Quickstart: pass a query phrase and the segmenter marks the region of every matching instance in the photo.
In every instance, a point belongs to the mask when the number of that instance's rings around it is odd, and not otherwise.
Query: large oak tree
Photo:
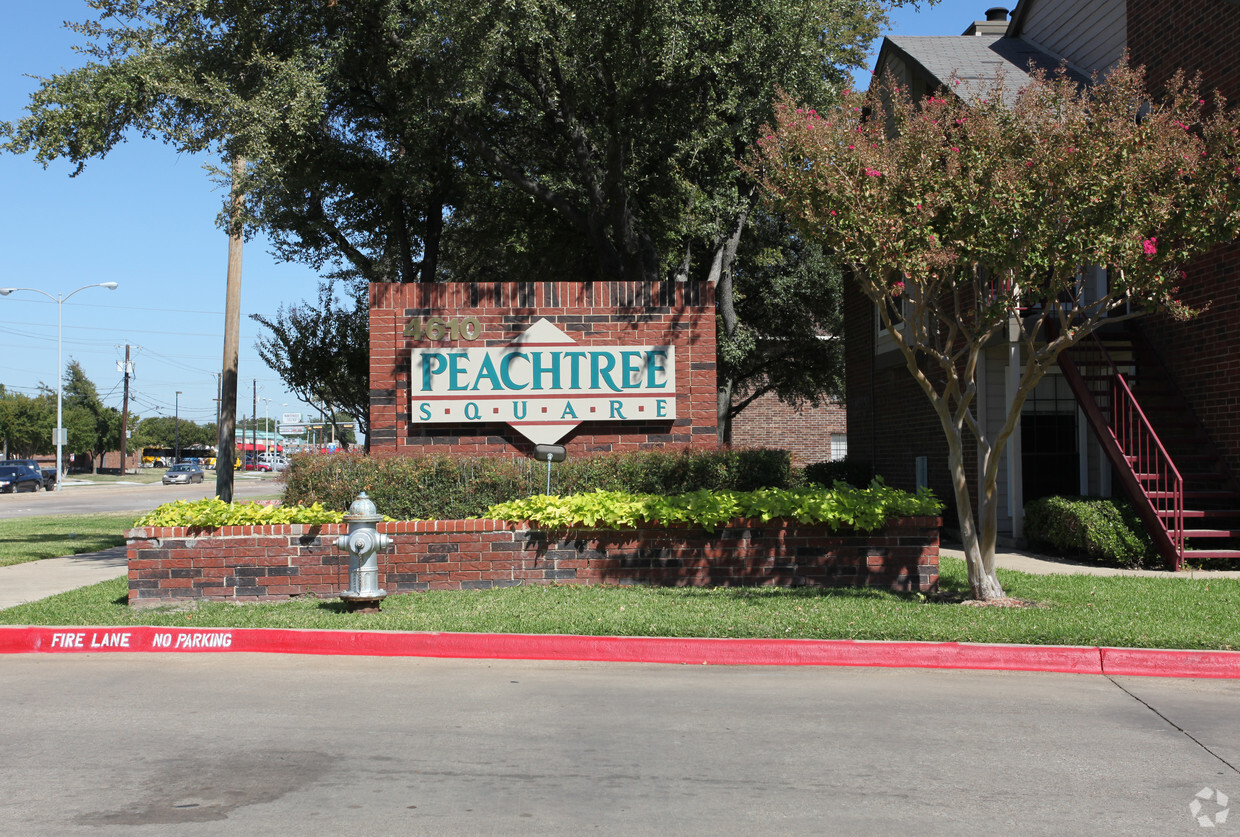
[[[775,347],[799,345],[827,350],[822,316],[805,317],[795,294],[772,293],[758,320],[743,320],[765,287],[794,284],[811,246],[763,219],[754,228],[755,184],[735,163],[770,112],[777,87],[812,101],[833,99],[880,29],[885,4],[877,0],[514,0],[498,4],[456,0],[267,0],[88,0],[96,19],[71,26],[82,36],[87,65],[43,80],[25,118],[3,127],[4,149],[84,163],[138,133],[226,161],[247,160],[244,172],[221,172],[248,196],[242,223],[270,234],[279,254],[358,282],[527,279],[711,281],[718,286],[722,363],[720,417],[725,438],[735,390],[753,393],[770,387],[794,399],[811,393],[831,352],[786,351],[780,364],[770,363]]]

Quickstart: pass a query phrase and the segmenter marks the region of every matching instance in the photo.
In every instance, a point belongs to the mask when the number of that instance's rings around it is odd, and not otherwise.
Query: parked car
[[[16,467],[27,470],[40,477],[40,487],[49,490],[55,487],[56,473],[54,468],[42,469],[36,460],[30,459],[12,459],[0,461],[0,467]]]
[[[251,457],[247,457],[245,463],[245,471],[253,471],[268,472],[272,470],[272,466],[268,463],[262,460],[257,460]]]
[[[204,472],[199,466],[191,463],[179,463],[174,465],[164,474],[162,481],[164,485],[177,484],[202,483],[204,479]]]
[[[288,460],[284,455],[275,453],[264,453],[259,455],[258,459],[259,463],[266,463],[271,471],[278,472],[285,470],[288,466]]]
[[[28,466],[8,465],[0,465],[0,493],[36,492],[43,486],[42,477],[37,473],[31,471]]]

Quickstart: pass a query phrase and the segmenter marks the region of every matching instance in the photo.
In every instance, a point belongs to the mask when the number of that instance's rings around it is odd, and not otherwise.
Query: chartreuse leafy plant
[[[1208,106],[1195,85],[1175,76],[1158,98],[1147,94],[1142,73],[1122,64],[1084,88],[1068,77],[1036,75],[1019,91],[999,77],[967,101],[947,90],[916,100],[890,79],[860,93],[800,106],[787,98],[777,103],[777,124],[763,132],[748,169],[762,182],[769,204],[839,259],[875,306],[885,330],[935,411],[947,442],[950,474],[973,595],[980,599],[1003,597],[995,568],[1000,463],[1028,395],[1065,350],[1107,323],[1148,311],[1190,317],[1175,293],[1189,259],[1240,232],[1240,115],[1219,100]],[[1022,367],[1005,414],[985,425],[979,420],[977,371],[983,351],[997,340],[1009,340],[1022,356]],[[980,475],[975,506],[964,454],[971,445],[977,450]]]
[[[864,490],[838,482],[834,489],[761,489],[750,492],[701,490],[678,495],[638,494],[603,490],[564,497],[540,495],[494,505],[486,511],[485,518],[530,522],[550,528],[592,527],[603,528],[632,527],[645,522],[686,523],[712,530],[737,518],[767,520],[779,518],[866,530],[878,529],[891,517],[938,515],[942,505],[927,488],[915,495],[886,486],[879,478]],[[343,520],[344,512],[327,509],[317,503],[309,506],[231,503],[214,498],[197,501],[177,501],[163,505],[136,520],[134,527],[182,527],[208,529],[237,525],[300,524],[338,523]]]
[[[280,506],[255,503],[226,503],[216,497],[195,501],[177,501],[160,506],[135,521],[134,527],[182,527],[206,529],[240,525],[316,524],[342,522],[344,512],[326,509],[317,503],[310,506]]]
[[[486,512],[488,518],[529,522],[551,529],[632,527],[641,523],[690,524],[713,530],[737,519],[794,519],[801,523],[823,523],[833,529],[845,527],[868,531],[880,528],[892,517],[938,515],[942,505],[929,489],[924,488],[915,495],[887,486],[878,478],[868,488],[858,489],[839,482],[833,489],[762,489],[750,492],[724,491],[699,491],[678,495],[633,494],[603,491],[564,497],[541,495],[495,505]]]

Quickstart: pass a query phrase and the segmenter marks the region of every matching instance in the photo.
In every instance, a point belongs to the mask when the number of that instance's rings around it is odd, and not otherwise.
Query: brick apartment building
[[[1226,0],[1021,0],[1012,12],[994,7],[957,36],[885,38],[876,63],[875,76],[890,71],[917,96],[944,88],[967,96],[973,85],[994,79],[998,67],[1014,90],[1030,63],[1050,70],[1061,64],[1084,84],[1094,71],[1103,73],[1129,53],[1131,65],[1146,67],[1148,84],[1155,90],[1178,69],[1201,73],[1204,91],[1218,88],[1230,101],[1240,100],[1240,1]],[[1240,287],[1240,243],[1218,248],[1187,266],[1180,296],[1189,307],[1210,307],[1195,319],[1180,323],[1161,316],[1130,320],[1109,350],[1163,443],[1183,476],[1183,501],[1203,537],[1223,537],[1240,528],[1236,514],[1224,520],[1225,512],[1240,510],[1240,491],[1231,475],[1240,472]],[[936,416],[904,367],[902,357],[884,342],[876,311],[855,287],[845,299],[848,434],[852,455],[869,463],[892,484],[909,489],[925,482],[942,497],[950,497],[946,446]],[[1001,476],[1000,533],[1019,539],[1025,502],[1051,494],[1106,496],[1150,493],[1114,449],[1108,432],[1093,425],[1096,415],[1106,420],[1112,406],[1077,393],[1071,371],[1058,369],[1047,375],[1022,409],[1021,426],[1005,455]],[[1004,344],[988,352],[979,369],[979,422],[988,427],[1006,413],[1008,349]],[[1092,270],[1084,281],[1106,283],[1105,270]]]

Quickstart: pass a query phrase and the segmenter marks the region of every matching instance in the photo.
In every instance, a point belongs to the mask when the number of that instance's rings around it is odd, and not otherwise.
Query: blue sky
[[[173,414],[179,399],[179,415],[202,424],[215,419],[216,375],[221,367],[227,240],[214,224],[223,198],[202,167],[211,160],[178,154],[155,141],[133,139],[70,179],[71,166],[56,163],[45,170],[29,158],[0,155],[0,287],[33,287],[55,296],[92,283],[116,281],[119,289],[87,288],[62,305],[64,360],[77,359],[109,405],[121,407],[123,377],[116,367],[129,343],[134,367],[130,410],[144,416]],[[253,379],[260,385],[258,413],[308,412],[259,358],[253,344],[261,329],[248,314],[274,315],[278,306],[315,298],[319,276],[306,266],[276,262],[261,237],[246,243],[242,297],[239,414],[251,413]],[[76,65],[72,36],[60,23],[89,16],[84,0],[40,0],[23,4],[9,0],[0,34],[0,120],[18,119],[37,83],[26,75],[50,75]],[[33,394],[40,383],[55,384],[57,304],[35,293],[19,292],[0,298],[0,381],[13,391]],[[949,0],[932,7],[896,10],[892,30],[901,34],[958,34],[991,3]]]

